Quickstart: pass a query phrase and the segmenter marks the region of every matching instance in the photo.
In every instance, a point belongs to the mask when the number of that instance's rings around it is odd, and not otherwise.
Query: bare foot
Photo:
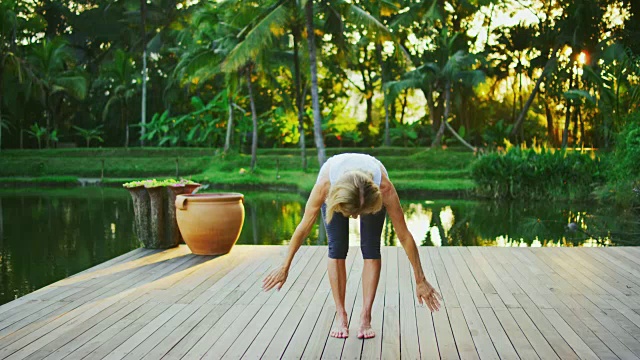
[[[360,339],[367,339],[375,337],[375,333],[373,329],[371,327],[371,315],[369,314],[364,314],[364,312],[361,316],[361,324],[358,332],[358,336],[356,336]]]
[[[337,323],[331,331],[330,336],[337,338],[347,338],[349,333],[348,326],[348,321],[346,311],[345,313],[338,315],[336,318]]]

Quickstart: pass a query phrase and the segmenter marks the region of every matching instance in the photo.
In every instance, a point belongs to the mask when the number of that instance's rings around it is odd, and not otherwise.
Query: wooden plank
[[[41,359],[45,357],[66,344],[74,339],[97,324],[101,322],[116,312],[127,306],[129,302],[121,301],[108,307],[94,316],[79,324],[70,328],[48,343],[45,342],[44,338],[38,339],[38,345],[42,347],[28,356],[27,359]]]
[[[524,308],[526,313],[540,331],[547,341],[558,355],[563,359],[578,359],[579,357],[563,337],[554,327],[541,312],[538,308]]]
[[[438,343],[432,313],[425,304],[417,304],[415,310],[418,336],[419,340],[420,354],[422,359],[439,359]],[[418,249],[424,274],[427,279],[434,288],[439,292],[439,287],[435,278],[433,267],[429,258],[429,254],[424,249],[419,247]],[[413,272],[410,277],[414,291],[413,295],[415,299],[416,280]],[[445,307],[443,306],[440,311],[445,312]],[[453,343],[453,337],[450,342]],[[455,350],[455,343],[453,347]]]
[[[450,307],[451,309],[460,308],[454,291],[447,297],[443,299],[442,307],[439,311],[432,314],[433,321],[437,342],[440,357],[443,359],[459,359],[459,356],[451,325],[448,314]],[[441,294],[443,294],[443,289],[441,281],[445,280],[450,288],[451,284],[448,278],[446,272],[442,273],[442,270],[437,269],[440,265],[443,269],[442,261],[437,253],[437,248],[427,247],[426,250],[430,258],[427,268],[431,278],[437,284]],[[447,305],[447,301],[455,301],[455,306],[451,306]]]
[[[473,301],[451,256],[452,250],[445,248],[439,248],[439,253],[445,266],[454,289],[472,338],[479,356],[484,359],[499,359],[499,356],[488,333]],[[454,336],[457,335],[454,328]],[[458,340],[456,337],[456,344],[458,344]]]
[[[222,280],[215,284],[220,284],[226,288],[217,294],[206,303],[215,303],[219,305],[216,310],[216,322],[203,322],[178,342],[163,358],[176,359],[184,357],[202,357],[213,344],[221,332],[232,322],[242,309],[246,308],[247,299],[255,297],[261,290],[261,281],[266,272],[275,265],[276,258],[263,257],[264,261],[255,261],[255,257],[247,259],[247,263],[252,264],[241,273],[232,275],[229,285],[224,286]],[[300,253],[303,258],[308,258],[309,250],[301,247]],[[298,257],[292,269],[298,269],[301,263]],[[245,305],[235,306],[242,298]],[[200,325],[210,325],[205,327]]]
[[[150,335],[154,333],[159,328],[173,317],[187,305],[183,304],[172,304],[157,317],[149,322],[143,327],[129,337],[121,344],[110,352],[104,359],[111,360],[121,359],[132,351]]]
[[[464,248],[463,252],[465,251],[469,253],[482,272],[484,273],[504,305],[509,308],[515,308],[520,307],[520,305],[511,292],[503,282],[501,276],[499,276],[489,264],[489,263],[477,247],[472,247],[470,248]],[[489,299],[493,298],[489,295],[487,295]]]
[[[563,276],[571,278],[578,282],[582,282],[589,290],[585,290],[584,294],[604,295],[609,294],[626,305],[632,307],[636,306],[640,307],[637,303],[628,297],[622,292],[591,273],[590,269],[585,268],[574,262],[570,264],[565,261],[561,256],[555,255],[550,252],[546,253],[548,261],[553,261],[564,269]],[[605,309],[610,308],[607,304],[602,304],[601,308]]]
[[[600,262],[584,253],[575,249],[566,249],[570,251],[564,251],[564,254],[573,261],[577,262],[584,268],[589,268],[592,274],[599,277],[603,280],[608,282],[624,293],[626,295],[636,295],[640,293],[640,286],[628,280]]]
[[[128,339],[122,339],[120,333],[124,331],[126,333],[130,335],[136,333],[141,327],[137,325],[137,323],[125,318],[124,320],[115,324],[99,335],[102,339],[99,345],[108,345],[108,349],[97,349],[103,355],[108,353],[122,344],[122,343]],[[86,347],[80,348],[80,349],[84,355],[94,350],[99,346],[94,346],[90,344]],[[148,319],[147,322],[152,321],[157,315]],[[135,327],[132,330],[130,324]],[[215,315],[210,317],[215,319]],[[164,306],[169,304],[160,304]],[[228,295],[228,292],[224,293]],[[181,335],[185,333],[180,333]]]
[[[284,359],[300,359],[302,355],[320,315],[329,300],[331,292],[329,281],[326,270],[324,276],[307,307],[303,316],[299,323],[297,328],[288,344],[282,357]],[[326,258],[326,253],[324,250],[320,255]],[[225,357],[230,354],[231,350],[225,353]]]
[[[65,278],[55,283],[37,290],[10,302],[0,306],[0,314],[4,313],[10,310],[23,305],[34,300],[40,299],[42,297],[53,292],[62,290],[59,288],[70,278]],[[125,260],[124,256],[131,254],[131,256],[135,255],[139,257],[147,254],[143,253],[137,254],[139,253],[135,250],[120,256],[123,257],[114,263],[121,262]],[[74,276],[87,272],[92,269],[88,269]],[[102,264],[100,264],[95,267],[102,267]]]
[[[27,325],[52,313],[66,304],[64,303],[46,300],[48,301],[37,301],[38,305],[35,307],[21,307],[13,311],[8,312],[15,314],[0,322],[0,339],[8,334],[16,331]],[[24,308],[28,309],[27,311],[23,311]]]
[[[418,334],[416,308],[416,298],[414,286],[415,278],[408,259],[404,251],[398,251],[399,290],[400,292],[400,340],[402,359],[419,359],[421,358]]]
[[[384,302],[386,290],[386,273],[387,269],[388,247],[381,247],[381,257],[382,261],[381,268],[381,274],[372,310],[372,327],[376,333],[376,336],[363,342],[361,357],[363,359],[381,358],[383,322],[384,310]]]
[[[485,295],[481,289],[472,273],[464,260],[460,251],[456,246],[448,248],[450,256],[457,268],[457,270],[465,285],[466,289],[474,303],[476,308],[486,308],[490,307]]]
[[[398,247],[390,247],[388,250],[388,265],[386,275],[386,287],[384,313],[382,335],[382,358],[387,359],[400,359],[400,316],[399,312],[398,259]]]
[[[157,304],[147,303],[132,313],[131,318],[127,317],[119,321],[102,333],[90,343],[87,344],[70,355],[72,357],[87,352],[90,348],[94,348],[86,356],[90,359],[102,359],[125,342],[132,336],[160,316],[169,308],[170,304]]]
[[[355,254],[355,260],[350,272],[347,275],[347,280],[345,296],[345,308],[348,318],[348,327],[352,328],[351,324],[354,317],[353,311],[354,305],[361,282],[361,275],[363,267],[363,260],[360,247],[352,247],[350,252]],[[338,359],[342,356],[342,351],[347,340],[331,337],[330,334],[325,334],[326,339],[325,346],[321,355],[323,359]],[[337,313],[332,324],[337,324]],[[352,323],[357,324],[359,320],[355,319]],[[358,335],[350,333],[350,336]],[[359,314],[354,315],[357,318]]]
[[[361,359],[363,346],[365,341],[361,339],[358,339],[357,335],[359,330],[361,313],[363,308],[363,285],[361,277],[364,272],[364,263],[359,275],[357,272],[353,272],[353,276],[358,276],[360,279],[357,285],[357,289],[351,291],[356,291],[355,299],[353,304],[353,308],[350,312],[349,327],[349,337],[345,339],[340,358],[343,359]],[[328,354],[328,352],[322,355],[326,358],[334,357]],[[352,280],[352,284],[356,282]],[[372,314],[372,321],[373,319],[373,312]]]
[[[4,359],[10,356],[17,358],[26,357],[54,339],[60,334],[66,331],[77,324],[87,320],[93,316],[122,299],[126,295],[122,295],[112,297],[108,299],[89,304],[82,305],[32,332],[28,333],[17,332],[3,339],[3,344],[7,344],[0,352],[0,358]],[[22,333],[19,336],[11,338],[14,334]]]
[[[494,308],[494,312],[515,350],[519,358],[524,360],[535,359],[540,359],[540,358],[529,342],[524,334],[507,308],[499,309]]]
[[[472,359],[478,359],[480,358],[468,326],[461,308],[450,308],[446,309],[455,341],[455,344],[461,360]]]
[[[255,305],[257,312],[252,318],[250,322],[246,325],[238,337],[231,344],[229,348],[224,355],[225,358],[234,359],[239,359],[244,354],[256,337],[262,328],[267,322],[292,285],[290,280],[287,280],[286,287],[278,292],[271,292],[270,295],[264,305]],[[292,267],[288,274],[296,274],[300,275],[301,270],[306,264],[307,258],[300,261],[300,267]],[[319,254],[326,254],[326,247],[320,247]],[[299,258],[297,254],[295,258]]]
[[[564,339],[571,348],[578,356],[581,359],[600,359],[593,351],[575,332],[562,318],[554,309],[541,309],[542,314],[549,320],[549,322]],[[607,351],[606,354],[615,357],[610,351]],[[601,350],[608,350],[605,348],[601,348]]]
[[[457,297],[450,279],[448,275],[439,253],[440,248],[429,248],[429,252],[434,271],[435,277],[439,285],[443,299],[444,306],[449,307],[460,307]]]
[[[475,279],[478,285],[482,292],[486,296],[489,294],[497,294],[497,292],[493,285],[489,279],[482,270],[479,264],[471,253],[469,249],[475,247],[464,247],[460,247],[456,249],[464,261],[470,272]]]
[[[96,315],[99,317],[109,312],[102,311],[106,309],[99,306],[91,308],[78,317],[84,320],[77,326],[78,319],[73,319],[53,331],[49,332],[38,340],[37,345],[34,343],[21,350],[17,354],[32,352],[41,348],[57,339],[54,344],[50,345],[54,350],[58,348],[58,344],[63,345],[91,327],[96,324],[90,319]],[[156,274],[152,273],[151,278],[161,279],[156,284],[161,284],[179,275],[170,272],[177,271],[180,275],[180,270],[189,267],[192,262],[186,261],[179,261],[172,264],[163,264],[156,267]],[[148,283],[137,290],[140,293],[136,295],[132,292],[119,294],[121,298],[128,296],[132,300],[137,298],[144,293],[143,289],[153,285]],[[61,341],[59,337],[66,339],[65,336],[70,338],[66,340]],[[114,305],[106,305],[108,307]]]
[[[46,358],[49,360],[58,360],[68,356],[75,351],[96,337],[116,322],[127,316],[144,304],[145,301],[137,300],[128,304],[97,324],[73,339],[63,344],[57,340],[55,342],[59,344],[59,347],[50,353]]]
[[[305,359],[316,359],[320,357],[323,351],[335,317],[336,308],[332,296],[329,295],[321,312],[314,326],[308,341],[300,358]],[[354,251],[350,249],[346,261],[346,267],[347,273],[350,273],[354,266],[356,258]]]
[[[593,324],[592,316],[595,319],[620,341],[623,344],[637,356],[640,356],[640,342],[631,335],[625,330],[615,321],[608,316],[606,312],[602,310],[594,304],[589,301],[585,296],[576,300],[585,308],[583,309],[574,310],[578,316],[582,317],[585,322]]]
[[[76,300],[91,293],[104,288],[110,288],[122,283],[127,280],[134,279],[140,274],[149,273],[160,264],[168,262],[172,263],[180,260],[189,253],[188,249],[184,247],[180,247],[152,253],[146,256],[122,263],[118,264],[114,266],[81,275],[74,278],[69,278],[61,281],[61,284],[67,286],[81,286],[84,290],[82,293],[69,298],[65,301],[71,301]]]
[[[185,335],[190,331],[195,332],[199,329],[203,328],[207,328],[217,321],[224,312],[218,305],[219,299],[229,295],[234,287],[228,285],[235,277],[245,269],[249,262],[246,262],[234,268],[224,277],[219,281],[212,285],[211,289],[217,294],[209,299],[213,301],[210,303],[201,303],[202,307],[181,327],[184,331],[177,331],[167,340],[163,342],[150,353],[152,359],[157,359],[173,348],[175,344],[182,340]],[[103,343],[120,333],[123,329],[127,329],[128,325],[136,322],[138,318],[146,313],[144,308],[133,313],[122,321],[117,323],[96,337],[97,341],[85,345],[76,351],[79,357],[85,356],[94,350]],[[203,315],[197,317],[194,315]],[[176,348],[181,348],[177,345]]]
[[[478,311],[496,350],[501,359],[512,359],[519,358],[505,331],[498,320],[492,308],[478,308]]]
[[[240,315],[234,320],[232,325],[223,331],[225,333],[218,337],[211,348],[204,354],[204,358],[219,358],[223,356],[236,340],[240,338],[239,336],[267,301],[272,294],[261,290],[262,276],[254,286],[258,291],[258,295],[252,298],[242,299],[237,303],[242,311]],[[291,296],[295,291],[300,298],[304,293],[303,291],[312,287],[314,292],[323,273],[322,256],[316,256],[322,252],[321,249],[313,248],[308,251],[308,259],[301,259],[305,267],[299,271],[298,277],[292,275],[290,287],[285,296]],[[276,266],[280,264],[280,259],[276,259],[278,260],[272,264]],[[295,331],[295,325],[294,323],[291,331]],[[315,276],[318,272],[320,276]]]
[[[513,308],[508,310],[537,354],[542,359],[559,359],[558,356],[542,334],[523,309],[519,308]]]
[[[640,278],[635,276],[605,257],[598,251],[588,251],[588,248],[577,248],[575,251],[578,255],[582,257],[599,268],[603,268],[608,269],[609,273],[621,281],[631,284],[633,288],[637,290],[636,293],[640,292]]]

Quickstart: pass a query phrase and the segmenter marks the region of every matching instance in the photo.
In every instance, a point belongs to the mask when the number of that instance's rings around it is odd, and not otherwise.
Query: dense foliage
[[[262,147],[301,147],[316,132],[315,146],[376,146],[387,143],[402,146],[427,146],[462,142],[471,147],[499,147],[505,138],[517,142],[543,141],[550,146],[613,147],[618,132],[626,126],[626,115],[637,110],[640,102],[640,6],[637,1],[619,0],[542,1],[490,0],[474,1],[452,0],[377,2],[351,1],[240,1],[128,0],[104,1],[4,0],[0,6],[0,148],[30,148],[64,146],[127,146],[131,145],[233,147],[249,151],[252,144]],[[311,111],[317,101],[319,112]],[[311,28],[314,38],[306,36]]]
[[[588,197],[594,190],[595,185],[601,184],[605,181],[604,168],[599,158],[592,152],[585,153],[577,151],[557,151],[542,149],[523,149],[515,147],[502,154],[497,152],[482,156],[472,165],[472,176],[478,185],[478,191],[484,195],[499,198],[528,199],[550,199],[554,198],[567,199],[582,199]]]

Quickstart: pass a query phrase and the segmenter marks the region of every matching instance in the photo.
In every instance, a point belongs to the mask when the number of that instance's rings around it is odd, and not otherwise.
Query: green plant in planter
[[[182,179],[183,180],[168,179],[164,180],[148,179],[149,180],[132,181],[122,185],[129,191],[133,199],[136,230],[137,235],[146,248],[166,248],[175,247],[181,242],[182,238],[178,228],[175,211],[175,200],[178,195],[191,193],[201,185],[190,180]]]

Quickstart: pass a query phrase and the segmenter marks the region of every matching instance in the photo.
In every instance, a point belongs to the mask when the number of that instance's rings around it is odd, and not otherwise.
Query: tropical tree
[[[91,140],[96,140],[100,142],[104,142],[103,135],[104,133],[102,129],[103,125],[100,125],[95,128],[91,129],[85,129],[78,126],[72,126],[77,132],[77,134],[85,140],[86,145],[87,149],[90,145]]]
[[[471,145],[458,134],[449,123],[449,119],[451,112],[451,94],[455,86],[473,87],[484,79],[484,74],[479,70],[473,68],[477,61],[476,57],[461,50],[453,52],[457,35],[449,36],[449,31],[445,27],[438,38],[438,46],[432,53],[433,62],[428,62],[404,74],[400,80],[389,82],[387,88],[391,99],[397,98],[399,94],[407,89],[420,89],[425,96],[432,124],[438,124],[436,135],[432,142],[432,147],[439,147],[446,128],[465,146],[475,151],[475,147]],[[444,108],[442,118],[438,118],[438,114],[436,102],[441,101]],[[436,92],[439,98],[433,97]]]
[[[84,99],[87,93],[87,82],[85,78],[81,73],[74,69],[71,63],[73,59],[71,52],[64,42],[43,40],[41,44],[33,49],[29,58],[31,66],[29,72],[39,99],[44,109],[46,121],[45,129],[52,134],[57,128],[57,120],[55,117],[62,103],[69,98],[81,100]]]
[[[124,145],[126,149],[129,144],[129,123],[127,111],[129,106],[129,102],[137,92],[133,79],[135,72],[135,68],[132,60],[123,50],[119,49],[114,54],[113,62],[103,66],[103,77],[108,83],[107,88],[109,92],[109,98],[104,108],[102,116],[103,121],[107,120],[110,110],[115,104],[119,104],[120,116],[121,123],[125,131],[125,138]]]

